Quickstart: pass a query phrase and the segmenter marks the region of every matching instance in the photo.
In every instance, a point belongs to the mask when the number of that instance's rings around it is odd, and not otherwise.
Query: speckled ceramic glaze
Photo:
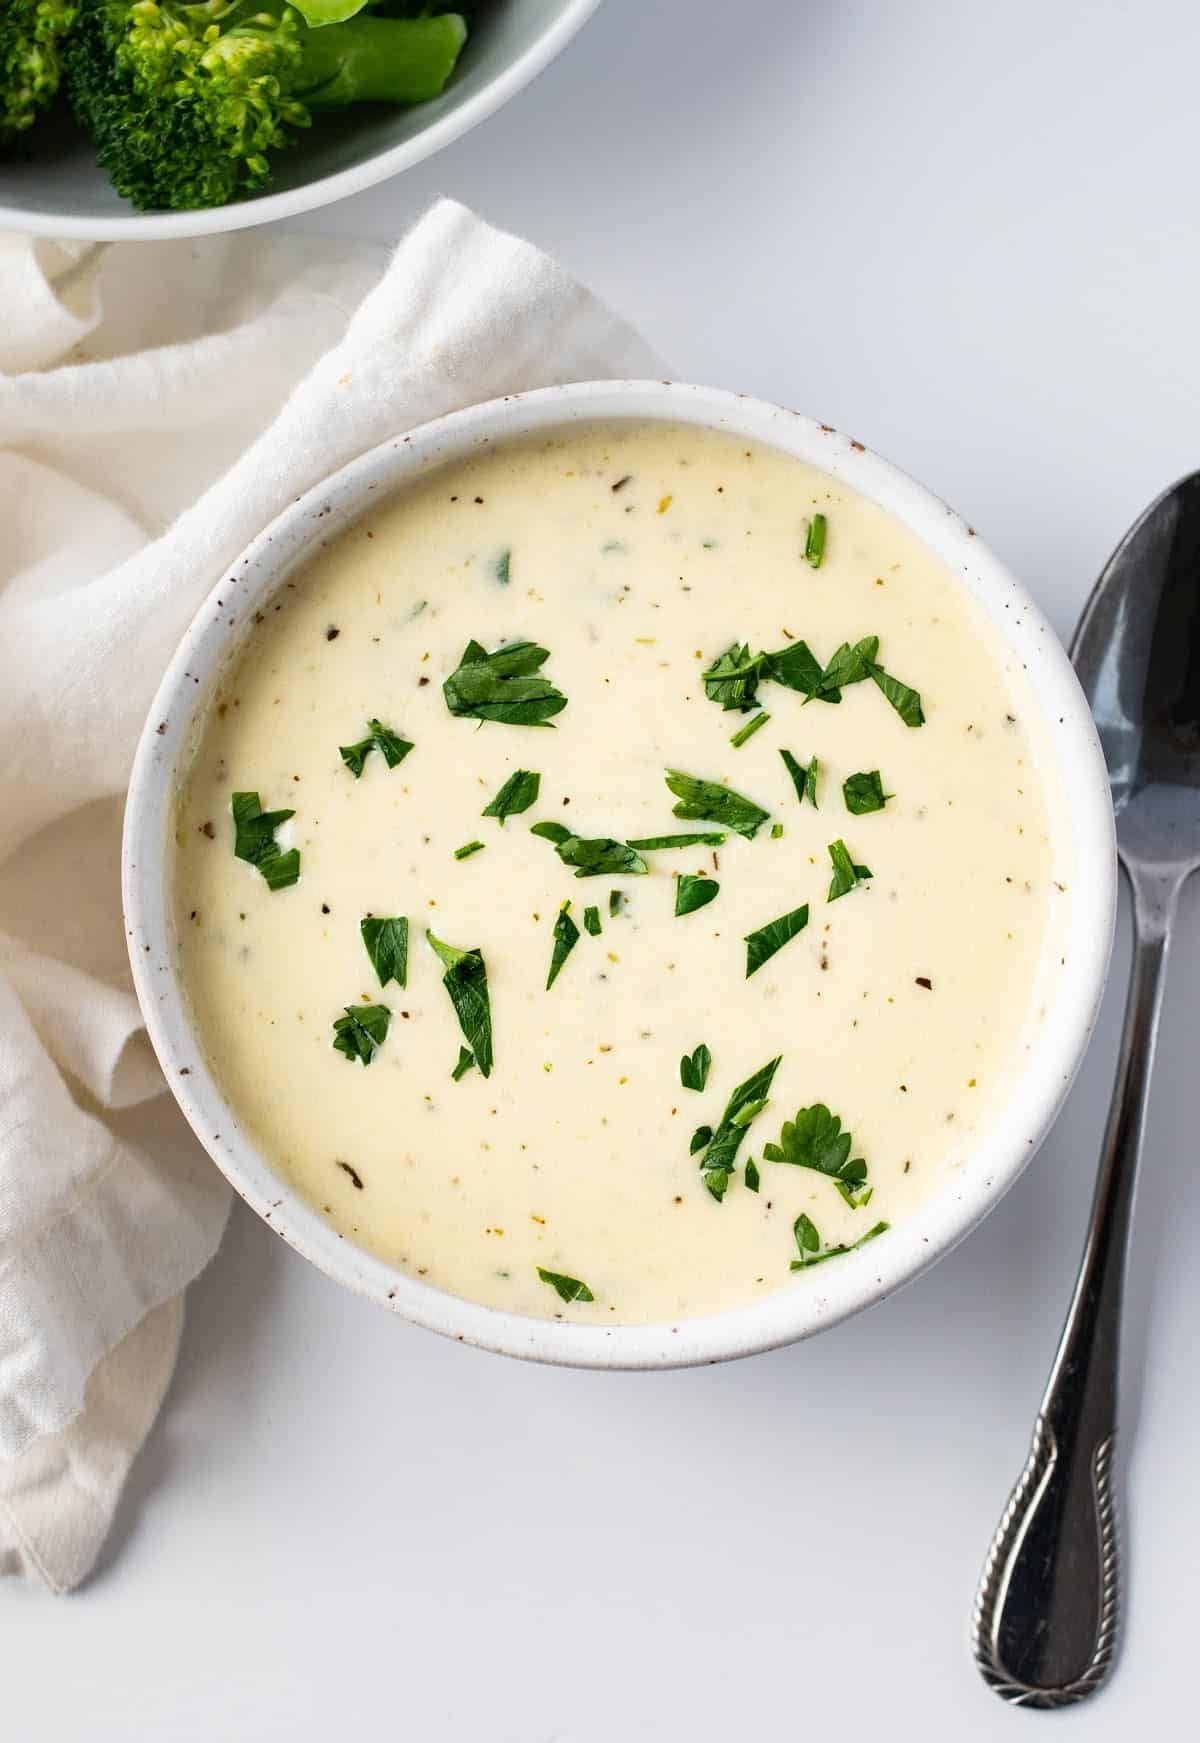
[[[126,818],[123,873],[126,921],[135,981],[150,1035],[172,1090],[199,1138],[241,1194],[283,1238],[333,1277],[420,1324],[457,1339],[528,1358],[597,1367],[657,1367],[712,1361],[763,1350],[816,1332],[889,1295],[950,1249],[1002,1196],[1029,1160],[1052,1120],[1083,1054],[1102,992],[1112,933],[1115,893],[1113,825],[1106,774],[1092,722],[1064,651],[1033,602],[947,506],[853,440],[797,414],[724,392],[666,383],[612,382],[549,389],[469,408],[379,447],[300,500],[262,534],[215,589],[184,639],[160,687],[135,760]],[[371,499],[436,466],[514,437],[600,419],[656,419],[701,425],[765,443],[823,469],[897,518],[958,576],[1027,670],[1057,770],[1068,831],[1081,872],[1071,885],[1063,948],[1067,965],[1034,1047],[1015,1067],[1011,1091],[955,1179],[887,1237],[750,1306],[678,1322],[606,1327],[519,1316],[452,1296],[393,1268],[345,1240],[283,1181],[245,1133],[205,1065],[177,978],[170,915],[170,834],[175,786],[213,679],[239,649],[258,611],[315,550],[356,520]]]

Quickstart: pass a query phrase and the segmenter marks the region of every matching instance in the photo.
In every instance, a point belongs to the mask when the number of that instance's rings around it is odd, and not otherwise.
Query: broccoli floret
[[[452,72],[467,31],[457,13],[395,21],[364,14],[311,30],[287,0],[82,0],[81,17],[67,44],[67,88],[77,116],[93,137],[98,157],[117,189],[139,208],[186,209],[223,204],[268,184],[272,153],[290,146],[317,110],[367,102],[410,104],[438,96]]]
[[[74,0],[4,0],[0,7],[0,151],[12,145],[19,135],[30,128],[40,111],[49,105],[58,91],[62,67],[62,42],[75,20],[78,8]]]

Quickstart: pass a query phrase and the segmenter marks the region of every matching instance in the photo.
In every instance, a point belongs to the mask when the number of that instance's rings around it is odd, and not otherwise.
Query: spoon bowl
[[[1193,866],[1200,861],[1200,474],[1186,476],[1152,504],[1128,532],[1109,561],[1085,609],[1072,645],[1072,658],[1098,727],[1110,775],[1121,858],[1142,863]]]

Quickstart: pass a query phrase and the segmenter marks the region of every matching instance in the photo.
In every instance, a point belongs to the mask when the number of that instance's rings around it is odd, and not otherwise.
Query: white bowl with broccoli
[[[600,0],[97,0],[3,0],[0,4],[0,228],[96,240],[196,235],[234,229],[294,215],[358,192],[414,164],[462,134],[514,95],[558,54]]]

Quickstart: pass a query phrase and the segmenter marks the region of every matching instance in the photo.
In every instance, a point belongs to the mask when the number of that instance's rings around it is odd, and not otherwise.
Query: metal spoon
[[[1034,1429],[1032,1448],[992,1543],[976,1599],[971,1640],[979,1671],[999,1696],[1014,1704],[1050,1709],[1078,1701],[1103,1684],[1112,1667],[1117,1643],[1120,1589],[1113,1479],[1122,1290],[1166,960],[1179,890],[1200,861],[1200,471],[1180,481],[1146,510],[1112,555],[1086,607],[1071,648],[1074,664],[1100,729],[1117,817],[1118,854],[1131,886],[1135,942],[1121,1051],[1083,1258],[1072,1302]]]

